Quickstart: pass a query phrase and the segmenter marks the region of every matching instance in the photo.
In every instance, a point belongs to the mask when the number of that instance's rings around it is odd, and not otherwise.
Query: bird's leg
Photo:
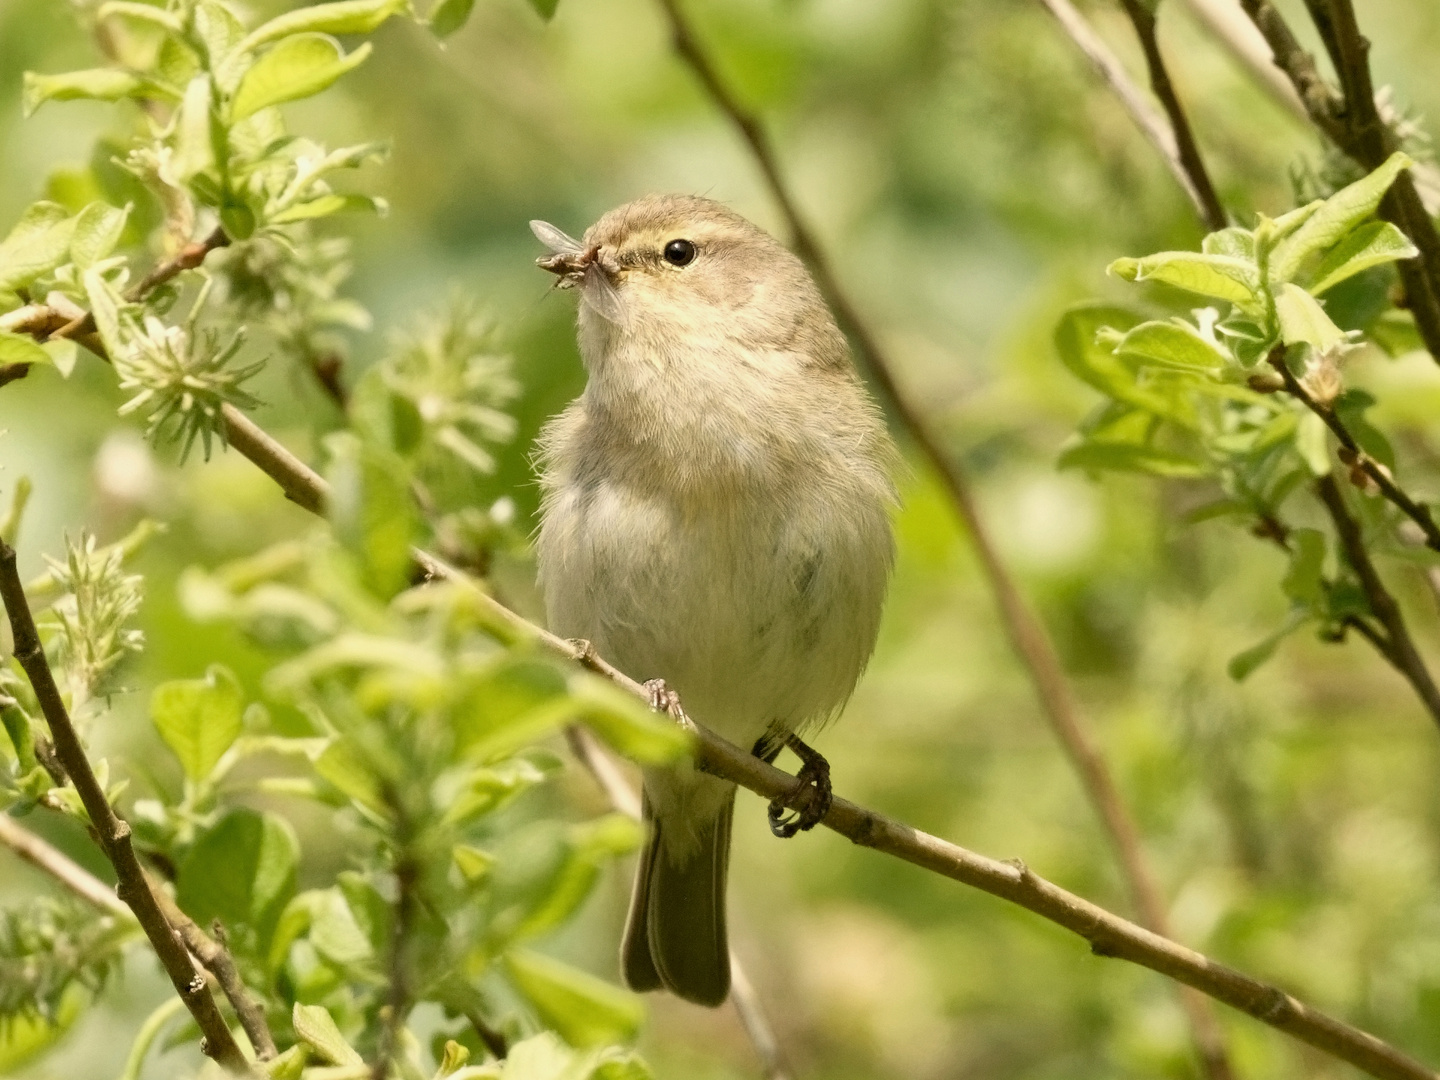
[[[643,685],[649,696],[650,707],[657,712],[663,712],[684,725],[688,720],[681,706],[680,698],[676,692],[670,689],[663,677],[646,681]]]
[[[773,761],[781,745],[789,747],[803,763],[796,777],[796,787],[789,795],[771,800],[767,813],[772,833],[777,837],[787,839],[802,831],[809,831],[825,817],[832,803],[832,789],[829,763],[822,755],[792,733],[786,733],[782,744],[776,745],[769,759]],[[789,810],[794,810],[793,816],[786,816]]]

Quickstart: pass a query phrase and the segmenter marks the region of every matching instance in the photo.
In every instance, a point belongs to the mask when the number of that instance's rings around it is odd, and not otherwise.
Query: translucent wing
[[[529,224],[534,236],[553,253],[567,255],[579,254],[584,250],[579,242],[551,224],[538,220],[532,220]]]
[[[627,323],[624,305],[608,274],[597,264],[593,263],[585,269],[581,292],[583,298],[599,315],[619,327],[625,327]]]

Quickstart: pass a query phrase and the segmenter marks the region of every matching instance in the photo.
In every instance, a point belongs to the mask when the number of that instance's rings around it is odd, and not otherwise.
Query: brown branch
[[[1020,864],[989,859],[837,798],[822,823],[852,840],[1022,906],[1088,940],[1097,955],[1120,958],[1155,971],[1232,1006],[1293,1037],[1357,1067],[1380,1080],[1440,1080],[1440,1076],[1389,1044],[1308,1006],[1277,988],[1217,963],[1154,932],[1116,916],[1034,875]],[[471,579],[429,553],[416,549],[413,557],[430,575],[472,587],[476,600],[517,640],[531,640],[605,678],[647,704],[651,697],[644,687],[602,659],[593,648],[560,638],[504,607]],[[699,726],[692,724],[700,767],[768,799],[793,795],[795,779]],[[286,463],[295,486],[307,486],[313,473],[292,455]],[[324,480],[316,480],[321,504],[329,492]]]
[[[1156,10],[1141,0],[1120,0],[1135,30],[1145,56],[1152,90],[1167,114],[1174,137],[1178,159],[1196,193],[1202,218],[1210,232],[1226,228],[1229,222],[1204,163],[1187,116],[1172,83],[1158,43]]]
[[[789,1080],[789,1074],[773,1030],[759,998],[738,957],[732,950],[730,957],[732,985],[729,999],[746,1034],[760,1059],[765,1080]],[[640,795],[622,773],[616,762],[587,728],[579,725],[572,725],[566,729],[566,739],[574,755],[591,774],[616,810],[635,820],[641,820],[642,808]],[[577,647],[587,651],[591,647],[585,642],[577,642]]]
[[[1117,855],[1142,921],[1159,935],[1168,933],[1165,905],[1146,858],[1140,836],[1092,733],[1088,730],[1046,630],[1027,605],[992,540],[961,466],[944,450],[924,415],[902,394],[892,364],[838,282],[780,174],[773,149],[760,124],[728,90],[699,45],[676,0],[658,0],[668,19],[675,49],[685,59],[714,102],[739,131],[761,171],[790,228],[795,249],[809,265],[820,288],[861,355],[900,422],[943,485],[970,538],[997,603],[1004,630],[1034,686],[1047,722],[1069,757]],[[1216,1017],[1202,999],[1181,989],[1181,997],[1202,1062],[1208,1066],[1226,1056]],[[1211,1080],[1222,1080],[1228,1070],[1216,1065]]]
[[[1155,971],[1236,1008],[1269,1025],[1383,1080],[1437,1080],[1437,1073],[1371,1035],[1316,1010],[1281,990],[1228,967],[1103,909],[1035,875],[1019,861],[999,861],[977,854],[838,797],[821,823],[858,843],[1019,905],[1087,940],[1096,955],[1122,959]],[[472,580],[427,552],[415,551],[416,559],[431,575],[473,588],[476,601],[516,639],[533,641],[603,677],[642,701],[651,700],[643,686],[611,665],[586,643],[565,640],[532,624],[499,603]],[[686,723],[695,740],[696,761],[701,768],[768,799],[793,795],[795,779],[693,722]]]
[[[1440,726],[1440,693],[1413,642],[1398,604],[1385,586],[1369,555],[1360,526],[1347,508],[1343,494],[1332,474],[1316,480],[1316,491],[1332,520],[1347,560],[1358,577],[1373,613],[1385,629],[1388,648],[1385,654],[1392,664],[1410,683],[1436,723]]]
[[[1190,199],[1200,219],[1213,229],[1224,227],[1225,219],[1211,188],[1209,195],[1218,216],[1212,217],[1212,206],[1183,157],[1177,134],[1154,108],[1131,78],[1120,61],[1068,0],[1040,0],[1109,86],[1141,132],[1160,153],[1171,173]],[[1205,184],[1210,184],[1201,166],[1200,172]],[[662,0],[669,7],[675,0]],[[1213,220],[1220,220],[1220,225],[1209,224]]]
[[[168,922],[174,928],[189,951],[214,978],[235,1012],[260,1062],[276,1058],[278,1051],[267,1022],[264,1007],[253,998],[245,984],[232,955],[224,943],[206,934],[195,921],[185,914],[168,894],[151,880],[150,885]],[[221,926],[217,920],[216,929],[218,934]]]
[[[246,1075],[251,1071],[205,982],[166,919],[134,852],[129,825],[112,807],[89,762],[45,656],[18,573],[15,550],[0,539],[0,595],[7,612],[13,636],[15,658],[26,673],[54,740],[56,753],[63,764],[90,819],[96,839],[117,873],[117,892],[137,917],[172,983],[202,1032],[202,1050],[229,1071]]]
[[[1241,0],[1242,7],[1265,37],[1277,65],[1290,78],[1315,125],[1359,165],[1370,172],[1379,167],[1395,147],[1397,139],[1378,113],[1368,61],[1369,42],[1360,33],[1351,0],[1305,0],[1341,81],[1342,92],[1338,93],[1321,77],[1313,58],[1300,44],[1281,15],[1268,0]],[[1440,363],[1440,236],[1421,199],[1414,179],[1408,170],[1401,173],[1380,206],[1380,215],[1400,228],[1419,248],[1419,256],[1396,263],[1417,329],[1431,355]]]
[[[19,825],[8,814],[0,813],[0,843],[18,856],[54,878],[77,896],[101,911],[128,920],[135,918],[132,911],[116,894],[113,889],[45,840]]]
[[[1414,500],[1394,480],[1389,469],[1363,450],[1332,407],[1317,400],[1291,371],[1285,359],[1285,348],[1278,346],[1269,353],[1268,361],[1284,381],[1286,391],[1319,416],[1340,443],[1346,464],[1363,471],[1368,478],[1375,483],[1384,497],[1395,506],[1420,529],[1427,547],[1440,553],[1440,529],[1427,506]]]

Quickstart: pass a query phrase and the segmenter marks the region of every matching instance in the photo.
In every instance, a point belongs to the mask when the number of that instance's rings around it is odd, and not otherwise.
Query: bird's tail
[[[637,992],[664,988],[686,1000],[705,1006],[720,1006],[731,987],[725,901],[734,795],[732,787],[718,814],[702,823],[667,821],[667,814],[656,815],[647,794],[643,804],[648,836],[641,854],[621,949],[622,968],[626,984]],[[681,829],[685,830],[684,843],[678,842]],[[675,830],[667,844],[667,829]]]

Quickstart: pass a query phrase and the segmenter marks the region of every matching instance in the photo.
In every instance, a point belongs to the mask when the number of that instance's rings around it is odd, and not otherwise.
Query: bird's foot
[[[793,838],[798,832],[810,830],[827,815],[833,800],[829,763],[824,757],[793,734],[788,734],[783,742],[801,759],[802,765],[796,777],[796,786],[789,795],[771,800],[767,813],[771,830],[776,837],[784,839]]]
[[[643,685],[649,696],[649,704],[654,711],[667,713],[673,719],[682,724],[689,723],[683,710],[678,694],[670,689],[663,677],[646,681]]]

